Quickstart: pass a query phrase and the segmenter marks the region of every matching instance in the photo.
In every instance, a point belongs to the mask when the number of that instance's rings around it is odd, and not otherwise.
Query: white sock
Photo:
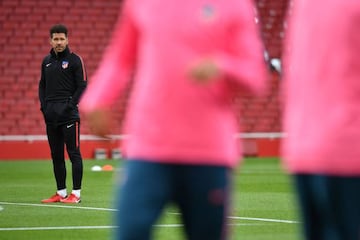
[[[82,190],[78,189],[80,190],[72,190],[72,194],[73,194],[78,198],[80,198],[80,191]]]
[[[67,190],[65,189],[60,189],[62,190],[58,190],[57,193],[59,195],[62,197],[66,197],[67,195]]]

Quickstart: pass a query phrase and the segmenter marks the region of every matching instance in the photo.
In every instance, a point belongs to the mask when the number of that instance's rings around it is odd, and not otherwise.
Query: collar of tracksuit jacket
[[[60,52],[57,55],[54,50],[55,49],[51,49],[50,51],[50,55],[51,53],[52,58],[59,59],[61,59],[69,55],[71,52],[68,46],[67,46],[64,51]]]

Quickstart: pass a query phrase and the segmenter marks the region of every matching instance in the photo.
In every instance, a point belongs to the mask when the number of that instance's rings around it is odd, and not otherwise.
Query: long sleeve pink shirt
[[[232,106],[231,98],[236,89],[260,93],[265,89],[266,70],[263,58],[263,48],[255,21],[254,8],[250,0],[239,1],[235,0],[210,0],[189,0],[173,1],[153,0],[133,1],[125,1],[118,23],[114,30],[113,36],[98,69],[92,78],[80,105],[83,112],[88,112],[98,108],[110,106],[123,90],[135,69],[134,81],[128,105],[124,130],[128,137],[123,146],[127,158],[140,158],[151,161],[186,164],[200,164],[230,166],[235,166],[241,153],[238,143],[234,136],[238,129],[237,115]],[[209,85],[196,83],[190,79],[189,73],[191,65],[204,58],[210,58],[214,60],[222,72],[221,76]]]
[[[360,50],[360,1],[356,0],[341,1],[337,0],[295,1],[290,18],[288,37],[286,46],[284,88],[285,100],[284,129],[288,136],[284,141],[283,146],[284,162],[287,169],[293,173],[304,173],[338,175],[360,175],[360,62],[359,58]]]

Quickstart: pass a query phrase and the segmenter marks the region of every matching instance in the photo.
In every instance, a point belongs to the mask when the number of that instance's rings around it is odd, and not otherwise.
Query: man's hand
[[[213,81],[219,77],[220,73],[219,69],[215,62],[210,59],[205,59],[193,65],[190,69],[190,76],[196,83],[205,84],[209,83]]]
[[[90,130],[93,134],[99,136],[99,137],[108,138],[109,140],[109,135],[111,131],[113,124],[112,125],[113,118],[112,120],[111,112],[108,110],[100,109],[87,113],[86,116],[85,116],[88,122],[90,129]]]

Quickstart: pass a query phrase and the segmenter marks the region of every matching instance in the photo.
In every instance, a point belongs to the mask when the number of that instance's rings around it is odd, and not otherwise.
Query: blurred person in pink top
[[[332,0],[313,1],[307,0],[295,0],[289,14],[289,29],[285,46],[284,97],[285,102],[284,123],[284,131],[288,134],[283,143],[283,152],[284,164],[288,171],[295,176],[295,184],[299,197],[301,215],[304,221],[304,235],[307,240],[360,240],[360,59],[360,0],[348,0],[344,1]]]
[[[126,157],[125,174],[118,198],[116,222],[119,226],[116,233],[117,239],[126,240],[131,239],[150,240],[152,226],[157,220],[167,203],[174,202],[180,209],[187,239],[216,240],[227,238],[227,220],[231,170],[236,166],[241,155],[241,150],[235,136],[238,130],[237,113],[233,107],[233,98],[239,91],[261,94],[265,91],[266,70],[259,30],[255,22],[255,10],[251,1],[230,0],[226,1],[218,0],[205,1],[201,0],[180,1],[147,0],[141,1],[130,0],[125,1],[111,40],[98,69],[90,80],[89,87],[81,101],[80,108],[86,115],[90,125],[96,135],[106,136],[110,131],[112,104],[123,92],[130,78],[134,80],[127,108],[124,133],[128,136],[123,143],[123,150]]]

